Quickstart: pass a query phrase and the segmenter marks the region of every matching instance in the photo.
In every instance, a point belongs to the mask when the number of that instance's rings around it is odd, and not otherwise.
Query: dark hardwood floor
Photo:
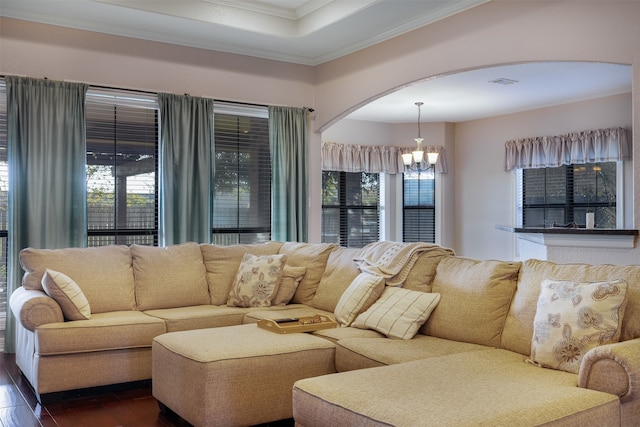
[[[39,405],[32,390],[16,366],[14,354],[0,353],[0,427],[51,427],[55,426],[62,427],[186,427],[190,425],[173,414],[161,413],[156,400],[152,396],[150,382],[146,382],[126,390],[116,391],[103,389],[79,393],[55,403]],[[265,425],[261,427],[289,427],[294,425],[292,419]]]

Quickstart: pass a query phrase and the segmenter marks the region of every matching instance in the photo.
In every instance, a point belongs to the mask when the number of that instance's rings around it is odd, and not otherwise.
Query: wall
[[[524,137],[555,135],[577,131],[620,126],[630,128],[632,123],[631,93],[604,98],[497,117],[489,119],[457,123],[455,140],[456,154],[454,158],[456,180],[460,184],[455,186],[455,205],[462,208],[455,210],[456,236],[454,245],[458,253],[471,257],[506,259],[516,259],[515,238],[513,234],[495,229],[496,224],[515,225],[515,173],[504,171],[504,143],[508,140]],[[600,262],[623,262],[623,254],[600,250]],[[627,184],[632,182],[632,162],[626,162]],[[627,226],[631,227],[633,217],[630,205],[626,207]],[[638,255],[627,250],[624,258],[629,262]],[[628,185],[625,200],[633,200],[632,187]],[[577,257],[570,255],[573,251],[565,249],[561,251],[566,255],[565,259]],[[580,255],[586,252],[587,248],[575,248]],[[547,255],[557,261],[557,256]]]

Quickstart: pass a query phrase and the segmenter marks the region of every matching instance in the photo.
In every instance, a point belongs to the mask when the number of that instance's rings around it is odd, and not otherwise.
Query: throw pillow
[[[280,283],[276,294],[272,301],[272,305],[277,306],[283,306],[288,304],[293,297],[306,272],[306,267],[293,267],[287,264],[286,264],[283,269]]]
[[[541,284],[541,290],[534,320],[534,332],[531,348],[531,361],[541,366],[574,373],[578,373],[583,356],[591,349],[600,345],[618,342],[621,330],[621,324],[627,300],[626,296],[627,282],[623,280],[578,283],[571,281],[561,281],[544,279]]]
[[[69,320],[88,320],[91,316],[91,312],[89,303],[79,286],[70,278],[62,273],[46,269],[42,279],[42,286],[45,292],[59,304],[62,310],[64,317]]]
[[[379,275],[362,272],[354,279],[341,296],[334,311],[335,317],[339,324],[343,326],[349,326],[360,313],[366,310],[379,298],[383,291],[385,286],[385,278]]]
[[[414,337],[422,324],[424,324],[440,300],[440,293],[428,293],[387,286],[380,297],[369,309],[357,316],[351,326],[364,329],[371,329],[391,337],[405,339],[410,339]]]
[[[228,306],[245,307],[262,307],[271,306],[272,300],[276,293],[279,282],[281,277],[282,269],[286,261],[286,255],[271,255],[257,256],[247,253],[243,257],[230,292],[227,304]]]

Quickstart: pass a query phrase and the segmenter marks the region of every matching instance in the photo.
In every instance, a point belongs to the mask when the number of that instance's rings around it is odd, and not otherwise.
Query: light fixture
[[[429,170],[430,168],[434,168],[438,158],[438,152],[427,152],[427,162],[424,161],[424,151],[422,147],[423,138],[421,136],[420,119],[422,102],[415,102],[415,104],[418,108],[418,137],[414,139],[416,142],[416,150],[411,153],[402,154],[403,162],[407,170],[420,172]]]

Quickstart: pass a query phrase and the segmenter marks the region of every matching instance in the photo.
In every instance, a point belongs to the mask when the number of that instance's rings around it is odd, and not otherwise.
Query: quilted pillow
[[[541,284],[541,290],[534,320],[534,332],[531,348],[531,361],[541,366],[574,373],[578,373],[582,359],[589,350],[600,345],[618,342],[621,330],[621,324],[627,300],[626,296],[627,282],[623,280],[578,283],[571,281],[561,281],[544,279]]]
[[[281,279],[275,296],[272,301],[272,305],[277,306],[283,306],[289,304],[295,293],[306,272],[306,267],[293,267],[287,264],[283,267]]]
[[[357,316],[351,326],[364,329],[371,329],[390,337],[405,339],[410,339],[414,337],[422,324],[424,324],[440,300],[440,293],[428,293],[387,286],[380,297],[369,309]]]
[[[383,291],[385,286],[385,278],[379,275],[363,272],[355,278],[343,293],[338,302],[334,311],[335,317],[339,324],[343,326],[349,326],[358,315],[367,309],[379,298]]]
[[[243,257],[230,292],[227,304],[228,306],[245,307],[264,307],[272,305],[272,300],[276,294],[282,273],[282,269],[286,261],[286,254],[257,256],[247,253]]]
[[[62,273],[48,269],[46,269],[41,282],[44,291],[59,304],[64,316],[68,320],[88,320],[91,316],[91,312],[89,302],[80,288],[71,278]]]

